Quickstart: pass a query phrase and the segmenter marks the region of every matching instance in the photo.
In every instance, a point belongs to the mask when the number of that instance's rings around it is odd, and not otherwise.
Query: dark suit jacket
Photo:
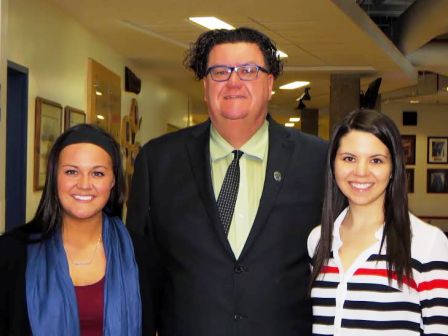
[[[243,250],[237,261],[234,256],[220,222],[211,179],[209,145],[210,126],[209,122],[160,137],[147,143],[140,152],[136,160],[132,187],[128,209],[127,225],[133,229],[145,233],[148,237],[151,253],[147,258],[156,259],[160,267],[159,280],[159,319],[158,323],[159,336],[294,336],[311,334],[311,307],[307,291],[310,272],[306,243],[309,232],[320,220],[325,163],[326,143],[318,138],[279,125],[269,118],[269,147],[266,177],[258,211],[253,226]]]
[[[31,230],[26,226],[18,229],[12,233],[0,236],[0,336],[20,336],[31,335],[26,303],[25,276],[27,257],[27,237]],[[142,335],[154,335],[154,321],[149,317],[154,316],[152,304],[153,300],[150,296],[153,291],[150,287],[152,283],[149,279],[149,275],[154,273],[147,257],[148,253],[146,241],[140,235],[130,233],[133,241],[135,257],[139,268],[140,288],[142,304],[142,314],[146,317],[142,322]]]

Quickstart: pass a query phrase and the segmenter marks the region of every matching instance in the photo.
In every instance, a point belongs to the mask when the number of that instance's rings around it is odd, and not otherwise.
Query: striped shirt
[[[441,230],[422,221],[410,214],[412,234],[411,252],[413,273],[413,280],[405,279],[401,290],[394,278],[389,285],[385,256],[386,246],[379,252],[383,230],[382,227],[376,234],[377,242],[360,254],[347,271],[343,271],[342,264],[339,258],[338,251],[342,244],[339,234],[339,228],[347,212],[346,208],[338,217],[334,224],[332,254],[327,266],[324,267],[313,285],[311,293],[313,305],[313,335],[375,336],[448,335],[448,240]],[[308,249],[310,256],[313,256],[320,236],[320,226],[312,231],[308,239]]]

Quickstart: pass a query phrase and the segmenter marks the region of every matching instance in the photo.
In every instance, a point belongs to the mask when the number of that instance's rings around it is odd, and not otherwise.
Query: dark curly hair
[[[273,41],[270,40],[269,37],[258,31],[247,27],[241,27],[233,30],[219,29],[208,31],[200,35],[196,42],[192,43],[185,56],[184,63],[186,68],[193,70],[198,80],[203,79],[207,74],[208,58],[211,50],[216,45],[227,43],[236,43],[241,42],[254,43],[258,46],[264,57],[265,65],[271,74],[276,78],[282,73],[283,64],[277,54],[277,49]]]

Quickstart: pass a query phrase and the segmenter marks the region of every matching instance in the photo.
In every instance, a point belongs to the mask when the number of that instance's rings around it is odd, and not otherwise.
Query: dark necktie
[[[239,185],[240,173],[239,160],[243,154],[243,151],[235,150],[231,153],[234,153],[234,158],[229,166],[227,171],[218,197],[217,204],[222,224],[224,228],[225,235],[227,236],[228,234],[231,222],[238,193]]]

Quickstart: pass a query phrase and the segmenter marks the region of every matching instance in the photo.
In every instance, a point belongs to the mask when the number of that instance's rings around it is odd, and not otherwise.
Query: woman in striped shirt
[[[313,264],[311,297],[313,302],[313,335],[401,336],[420,335],[448,335],[448,240],[441,230],[423,222],[408,212],[404,156],[399,132],[392,120],[385,115],[372,110],[356,110],[346,116],[336,127],[333,133],[328,154],[329,165],[326,176],[326,189],[321,226],[314,229],[308,238],[308,247]]]

